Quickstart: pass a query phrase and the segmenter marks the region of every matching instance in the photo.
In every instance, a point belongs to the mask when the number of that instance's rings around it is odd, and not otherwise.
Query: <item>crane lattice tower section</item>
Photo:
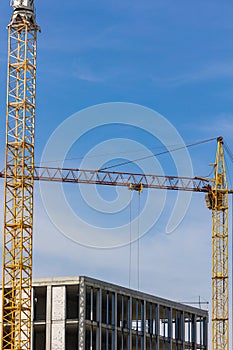
[[[212,195],[212,274],[212,350],[229,350],[229,317],[228,313],[229,305],[228,256],[228,187],[226,175],[226,170],[223,149],[223,141],[221,137],[218,140],[218,147],[216,156],[215,171],[215,180]]]
[[[16,0],[11,2],[14,11],[8,29],[8,71],[6,129],[6,144],[5,167],[6,175],[5,179],[4,196],[5,203],[4,210],[4,229],[2,297],[3,312],[2,335],[2,349],[16,349],[27,350],[31,349],[31,301],[32,279],[32,244],[33,210],[34,161],[34,128],[35,106],[36,74],[36,43],[38,27],[36,23],[33,0]]]

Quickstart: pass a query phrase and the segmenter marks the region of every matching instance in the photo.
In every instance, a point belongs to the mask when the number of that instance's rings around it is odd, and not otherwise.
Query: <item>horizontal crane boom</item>
[[[138,174],[127,172],[117,172],[97,170],[88,170],[67,168],[39,167],[34,167],[34,180],[47,181],[51,181],[69,183],[96,184],[101,185],[122,186],[129,187],[136,190],[139,185],[143,188],[165,189],[172,190],[181,190],[207,193],[211,191],[212,185],[211,187],[212,180],[198,177],[193,178],[173,176],[167,176],[148,174]],[[13,167],[8,170],[7,176],[14,178]],[[5,177],[5,171],[0,172],[0,179]]]

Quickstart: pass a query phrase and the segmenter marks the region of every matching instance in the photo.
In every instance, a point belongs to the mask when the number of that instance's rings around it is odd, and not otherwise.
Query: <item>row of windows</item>
[[[66,319],[78,319],[79,299],[79,286],[77,285],[72,285],[70,286],[66,286]],[[46,319],[47,294],[47,287],[37,287],[35,288],[34,289],[34,321],[45,321]]]
[[[117,327],[123,330],[134,330],[138,335],[149,334],[152,336],[159,336],[164,338],[170,338],[190,343],[197,343],[201,345],[206,345],[207,341],[207,319],[202,317],[197,317],[193,314],[148,302],[135,298],[102,290],[100,293],[99,288],[87,287],[86,292],[86,319],[92,322],[100,322],[108,327]]]
[[[173,339],[172,343],[168,338],[164,339],[154,336],[147,335],[144,342],[144,338],[135,333],[130,334],[126,332],[117,331],[116,333],[111,330],[104,328],[100,329],[91,325],[86,324],[85,341],[85,349],[90,350],[95,350],[99,349],[104,350],[116,350],[116,346],[118,350],[157,350],[159,345],[159,350],[165,350],[169,349],[174,350],[190,350],[195,348],[193,343],[183,345],[182,343],[176,342]],[[65,332],[65,350],[78,350],[78,324],[73,325],[66,325]],[[33,350],[46,350],[46,330],[45,325],[35,325],[33,333]],[[200,345],[195,347],[196,350],[206,349],[206,347]]]
[[[78,348],[78,324],[67,324],[65,328],[65,350],[77,350]],[[33,328],[33,350],[45,350],[46,348],[46,328],[45,324],[41,325],[35,325]]]
[[[85,349],[97,350],[116,350],[114,349],[123,350],[159,350],[194,350],[192,349],[201,350],[206,350],[207,346],[202,345],[198,344],[185,342],[185,343],[168,338],[164,338],[148,334],[144,337],[136,332],[116,331],[103,327],[100,328],[90,324],[87,324],[86,328],[85,337]]]
[[[112,329],[118,329],[117,333],[117,337],[121,339],[122,344],[129,342],[129,330],[137,343],[142,343],[145,335],[148,343],[154,344],[156,338],[161,339],[173,339],[177,342],[185,342],[188,344],[198,343],[201,349],[205,349],[207,341],[207,322],[206,318],[198,317],[192,314],[153,303],[123,295],[93,287],[87,285],[86,290],[86,302],[85,317],[88,324],[92,326],[86,329],[86,340],[87,344],[94,342],[95,334],[99,334],[96,329],[101,322],[103,332],[102,339],[107,344],[114,343]],[[79,285],[66,286],[66,303],[65,307],[66,311],[66,319],[78,321],[79,315]],[[45,322],[46,318],[47,291],[46,287],[38,287],[34,289],[34,321],[40,321]],[[77,341],[77,330],[72,330],[66,327],[66,333],[70,332],[66,339],[72,338],[72,333]],[[37,327],[35,337],[43,330]],[[105,349],[111,349],[108,344]],[[140,349],[138,344],[136,349]],[[72,341],[73,345],[76,342]]]

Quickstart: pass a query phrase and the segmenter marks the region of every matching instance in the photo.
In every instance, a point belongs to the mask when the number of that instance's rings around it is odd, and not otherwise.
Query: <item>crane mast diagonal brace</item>
[[[2,349],[13,350],[31,350],[31,302],[32,280],[32,233],[33,223],[34,147],[35,88],[36,84],[36,46],[38,26],[36,24],[34,9],[34,2],[30,0],[15,0],[10,2],[14,10],[8,29],[8,73],[7,96],[6,127],[6,140],[5,167],[6,175],[13,172],[13,177],[5,176],[4,197],[4,228],[3,261],[2,292]]]

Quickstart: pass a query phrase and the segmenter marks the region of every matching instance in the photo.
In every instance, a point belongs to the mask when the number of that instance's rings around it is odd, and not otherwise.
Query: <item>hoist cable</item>
[[[126,161],[113,165],[106,167],[98,169],[102,171],[103,171],[116,167],[118,167],[136,162],[147,159],[157,156],[163,155],[169,153],[170,153],[181,150],[181,149],[188,148],[202,144],[215,140],[217,139],[215,138],[210,138],[212,139],[208,139],[200,141],[190,144],[182,146],[169,150],[147,156],[146,156],[132,160]]]

